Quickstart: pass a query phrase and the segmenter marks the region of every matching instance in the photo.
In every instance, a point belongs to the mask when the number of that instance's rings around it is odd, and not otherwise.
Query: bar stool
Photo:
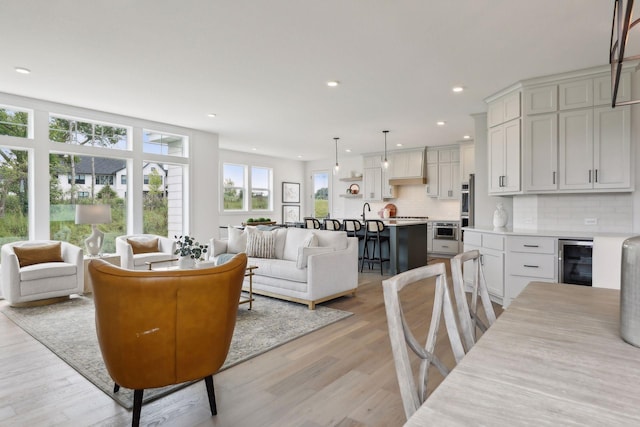
[[[303,219],[305,226],[305,228],[310,229],[321,229],[321,224],[319,220],[315,218],[311,217],[306,217]]]
[[[354,219],[343,219],[344,230],[347,232],[347,236],[352,237],[358,237],[359,240],[363,240],[365,236],[357,234],[361,230],[362,226],[361,221]]]
[[[390,241],[388,236],[383,236],[382,233],[386,228],[383,221],[377,220],[365,220],[365,230],[363,252],[360,270],[362,273],[365,261],[368,263],[371,269],[371,264],[380,263],[380,273],[383,274],[383,262],[390,262],[389,257],[383,258],[382,253],[382,243],[386,242],[387,246],[387,252],[390,253]],[[373,249],[369,252],[369,243],[373,242]]]
[[[342,227],[342,226],[339,220],[335,219],[331,219],[325,218],[324,221],[324,230],[340,231]]]

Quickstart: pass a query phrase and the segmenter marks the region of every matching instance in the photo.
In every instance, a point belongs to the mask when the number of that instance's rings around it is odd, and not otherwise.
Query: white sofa
[[[219,264],[223,262],[233,254],[245,251],[249,257],[247,264],[257,266],[253,278],[253,292],[259,294],[307,304],[310,309],[315,309],[316,304],[346,295],[355,295],[358,283],[358,239],[346,236],[346,232],[295,228],[278,228],[274,230],[260,230],[255,227],[245,227],[244,231],[229,226],[229,239],[210,239],[210,259]],[[245,290],[248,286],[248,278],[245,278]]]
[[[53,299],[83,292],[84,284],[83,252],[81,248],[66,242],[42,240],[40,241],[21,241],[4,244],[1,249],[1,255],[2,275],[1,280],[3,297],[13,306],[27,305],[35,301]],[[60,243],[60,248],[55,250],[58,254],[55,261],[45,258],[50,258],[50,249],[47,256],[30,265],[20,266],[20,261],[14,250],[15,247],[36,249]],[[31,260],[42,256],[30,255]]]
[[[146,262],[155,262],[172,260],[178,258],[175,254],[176,242],[170,238],[149,234],[139,234],[135,235],[117,236],[115,240],[116,248],[116,252],[120,257],[120,267],[131,270],[148,270],[149,266]],[[128,241],[134,241],[143,243],[152,241],[157,239],[157,246],[156,250],[148,252],[134,254],[133,248]]]

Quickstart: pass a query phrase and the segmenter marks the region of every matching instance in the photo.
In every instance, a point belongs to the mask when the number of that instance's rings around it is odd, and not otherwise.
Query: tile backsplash
[[[633,199],[631,193],[609,193],[605,194],[528,195],[524,196],[517,196],[513,198],[513,227],[517,229],[608,232],[630,232],[633,228]]]

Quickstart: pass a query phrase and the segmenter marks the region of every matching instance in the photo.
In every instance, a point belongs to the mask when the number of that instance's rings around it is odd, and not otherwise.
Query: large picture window
[[[0,107],[0,135],[5,135],[24,138],[29,138],[29,111],[21,110],[5,107]]]
[[[162,133],[148,130],[143,130],[143,149],[144,153],[148,153],[178,156],[185,156],[185,150],[186,146],[185,142],[186,138],[185,136]]]
[[[183,205],[184,167],[180,165],[162,164],[155,162],[144,162],[143,169],[144,182],[143,189],[143,232],[146,233],[172,237],[183,234]]]
[[[269,211],[273,210],[273,196],[272,169],[263,167],[226,163],[222,167],[223,173],[222,181],[223,207],[223,211],[242,211],[246,212],[255,211]]]
[[[244,196],[246,193],[247,171],[247,166],[243,165],[225,163],[223,166],[223,210],[228,211],[246,211],[246,206]]]
[[[251,167],[251,210],[257,211],[258,210],[272,210],[271,195],[272,194],[271,190],[272,186],[271,179],[271,169],[260,167]]]

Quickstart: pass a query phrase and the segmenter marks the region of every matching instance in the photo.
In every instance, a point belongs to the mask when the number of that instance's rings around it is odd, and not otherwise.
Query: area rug
[[[3,307],[2,312],[14,322],[104,392],[125,408],[131,409],[133,405],[133,391],[123,388],[117,393],[113,393],[113,381],[107,372],[100,352],[95,329],[93,299],[89,296],[78,296],[64,302],[40,307],[24,308]],[[297,304],[266,297],[254,296],[253,308],[249,311],[246,304],[239,307],[235,330],[228,356],[222,368],[223,370],[304,335],[352,315],[352,313],[316,305],[316,310],[309,310],[306,305]],[[159,398],[191,383],[177,385],[145,390],[143,403]]]

